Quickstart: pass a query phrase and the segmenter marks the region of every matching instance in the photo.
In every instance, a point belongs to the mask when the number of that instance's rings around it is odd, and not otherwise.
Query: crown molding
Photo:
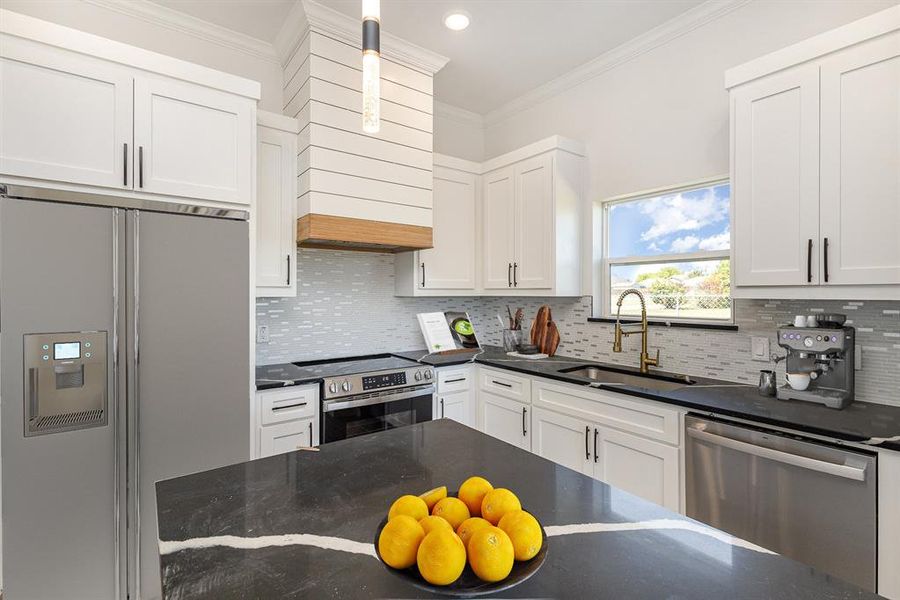
[[[155,25],[185,34],[271,62],[279,63],[275,47],[270,43],[203,20],[170,8],[145,0],[81,0],[82,2],[112,11]]]
[[[485,126],[490,127],[508,119],[567,90],[579,85],[726,15],[748,3],[752,0],[708,0],[702,4],[604,53],[599,56],[487,113],[484,117]]]
[[[361,41],[361,21],[311,0],[299,0],[291,10],[276,38],[275,46],[282,63],[286,62],[307,28],[354,46],[359,46]],[[432,75],[444,67],[450,59],[409,42],[382,30],[380,37],[382,56]]]
[[[455,106],[441,102],[435,100],[434,105],[434,116],[454,121],[458,123],[480,128],[484,128],[484,117],[477,113]]]

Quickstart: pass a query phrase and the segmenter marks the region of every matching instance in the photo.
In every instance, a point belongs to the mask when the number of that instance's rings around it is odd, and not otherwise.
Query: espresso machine
[[[820,315],[817,327],[799,327],[792,325],[781,326],[777,330],[778,344],[787,350],[785,358],[787,374],[809,375],[810,380],[805,390],[796,389],[787,383],[777,389],[776,398],[783,400],[798,400],[819,403],[835,409],[844,409],[854,400],[855,346],[855,328],[844,325],[846,315]]]

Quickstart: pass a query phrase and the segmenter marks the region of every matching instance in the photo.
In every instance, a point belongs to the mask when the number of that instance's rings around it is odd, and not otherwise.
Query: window
[[[730,232],[729,228],[730,186],[728,181],[720,180],[693,186],[608,201],[602,205],[603,248],[599,280],[602,317],[614,317],[617,309],[616,302],[622,292],[630,288],[640,289],[646,299],[648,317],[663,320],[678,320],[721,323],[732,321],[732,305],[730,295]],[[623,300],[621,315],[640,316],[640,302],[634,294]]]

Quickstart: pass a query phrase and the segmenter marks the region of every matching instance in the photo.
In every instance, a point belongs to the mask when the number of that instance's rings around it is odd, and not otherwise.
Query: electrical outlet
[[[751,336],[751,357],[753,361],[768,362],[770,359],[770,341],[768,337],[758,336]]]
[[[258,325],[257,328],[256,343],[262,343],[266,344],[270,342],[269,334],[269,329],[267,325]]]

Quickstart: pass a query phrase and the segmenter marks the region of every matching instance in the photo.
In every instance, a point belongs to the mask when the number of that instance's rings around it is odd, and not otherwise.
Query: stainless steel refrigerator
[[[0,419],[2,476],[3,596],[12,600],[63,598],[99,600],[111,598],[156,598],[161,596],[154,482],[250,458],[250,313],[248,221],[246,212],[0,185]]]

